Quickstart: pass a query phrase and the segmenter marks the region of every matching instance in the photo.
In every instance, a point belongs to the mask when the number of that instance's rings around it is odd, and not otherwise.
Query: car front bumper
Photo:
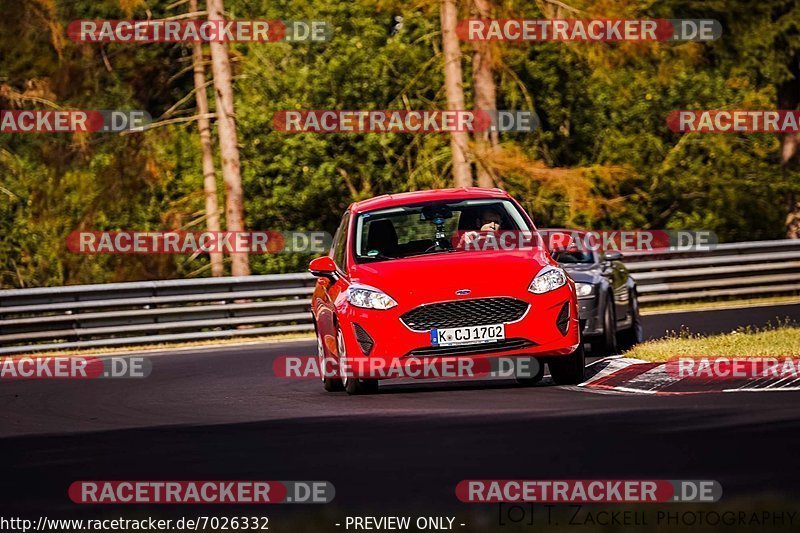
[[[578,307],[579,317],[584,326],[582,331],[584,337],[598,336],[603,334],[603,323],[600,311],[599,303],[597,297],[578,299]]]
[[[405,307],[401,305],[388,310],[370,310],[358,308],[343,302],[339,313],[348,361],[352,363],[354,368],[365,368],[369,364],[387,367],[401,365],[418,364],[420,359],[479,359],[522,356],[555,357],[568,355],[578,347],[580,336],[580,325],[577,305],[570,286],[564,287],[542,295],[529,294],[516,298],[529,304],[527,311],[516,321],[505,323],[505,340],[481,344],[460,345],[452,347],[432,347],[430,330],[415,331],[410,328],[399,318],[416,306]],[[569,313],[565,332],[559,329],[557,322],[565,307]]]

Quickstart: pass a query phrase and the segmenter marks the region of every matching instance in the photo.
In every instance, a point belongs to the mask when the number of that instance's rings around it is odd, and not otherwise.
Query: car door
[[[326,351],[330,355],[335,353],[336,339],[336,324],[335,303],[337,299],[349,285],[347,277],[346,252],[349,240],[349,228],[350,214],[349,209],[343,216],[332,242],[330,255],[337,266],[338,274],[335,281],[324,277],[317,278],[312,305],[317,323],[317,329]]]

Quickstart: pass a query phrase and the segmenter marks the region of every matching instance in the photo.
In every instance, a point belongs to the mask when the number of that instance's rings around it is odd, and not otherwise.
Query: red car
[[[384,195],[352,204],[344,213],[329,255],[310,262],[310,272],[319,278],[311,300],[321,368],[331,370],[323,373],[324,386],[329,392],[344,389],[351,394],[376,391],[378,382],[373,375],[358,374],[362,363],[401,365],[427,358],[448,359],[528,356],[547,363],[556,384],[576,384],[583,380],[585,362],[574,283],[537,241],[527,246],[482,247],[465,244],[479,242],[497,231],[510,236],[539,236],[530,217],[510,195],[498,189],[462,188]],[[541,363],[537,374],[521,381],[530,384],[541,379],[543,371]]]

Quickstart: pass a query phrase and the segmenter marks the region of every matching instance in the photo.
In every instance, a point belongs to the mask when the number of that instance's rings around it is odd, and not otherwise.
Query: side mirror
[[[317,277],[326,278],[335,281],[337,277],[337,268],[332,258],[328,256],[324,256],[312,260],[309,265],[309,270],[311,274]]]
[[[615,261],[620,260],[623,258],[623,254],[621,252],[617,251],[610,251],[605,253],[605,260],[608,261]]]

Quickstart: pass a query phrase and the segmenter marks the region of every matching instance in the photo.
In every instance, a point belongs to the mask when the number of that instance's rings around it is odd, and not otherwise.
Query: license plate
[[[434,346],[446,346],[487,343],[494,342],[505,339],[505,324],[487,325],[453,328],[433,329],[430,331],[431,335],[431,344]]]

